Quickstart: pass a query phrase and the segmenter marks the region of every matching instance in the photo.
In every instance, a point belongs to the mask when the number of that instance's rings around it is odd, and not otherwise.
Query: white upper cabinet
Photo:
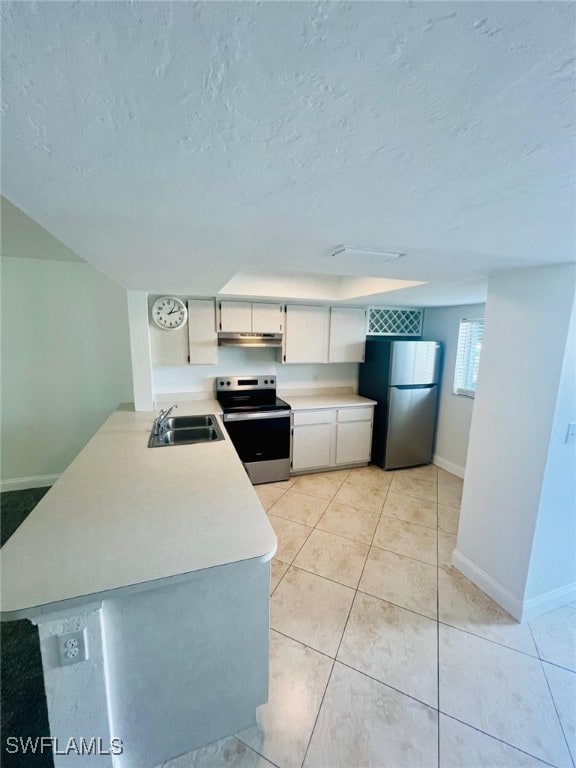
[[[218,360],[218,347],[216,325],[215,304],[213,300],[204,300],[188,299],[188,326],[189,348],[189,364],[216,364]]]
[[[220,301],[220,330],[226,332],[252,332],[252,306],[251,302],[230,301]]]
[[[364,355],[367,317],[365,309],[349,307],[331,307],[330,315],[329,362],[364,362]]]
[[[366,312],[365,308],[289,305],[286,309],[286,322],[284,363],[320,363],[363,362],[366,331]]]
[[[260,333],[283,333],[284,311],[282,305],[267,303],[252,303],[252,331]]]
[[[329,307],[321,306],[287,305],[286,310],[286,326],[284,340],[285,344],[283,360],[287,363],[317,363],[328,362],[329,315]]]
[[[283,324],[283,305],[267,303],[255,303],[243,301],[220,301],[220,330],[224,332],[241,333],[257,332],[262,333],[281,333]]]

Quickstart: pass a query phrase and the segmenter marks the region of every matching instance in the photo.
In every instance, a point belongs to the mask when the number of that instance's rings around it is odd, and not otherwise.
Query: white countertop
[[[220,420],[224,441],[148,449],[148,438],[156,413],[116,410],[2,548],[2,619],[13,619],[32,616],[99,600],[118,589],[140,589],[154,581],[179,578],[190,572],[254,558],[271,558],[276,549],[276,536]],[[182,403],[176,415],[219,413],[221,408],[215,399]]]
[[[375,405],[376,401],[351,393],[336,394],[300,395],[285,395],[280,392],[279,396],[287,401],[291,406],[293,410],[304,410],[330,408],[351,407],[368,406]]]

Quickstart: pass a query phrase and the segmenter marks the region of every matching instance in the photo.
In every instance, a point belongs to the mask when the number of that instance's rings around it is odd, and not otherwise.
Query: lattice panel
[[[374,307],[369,309],[368,334],[373,335],[386,335],[421,336],[422,328],[423,313],[422,309],[394,308],[388,308]]]

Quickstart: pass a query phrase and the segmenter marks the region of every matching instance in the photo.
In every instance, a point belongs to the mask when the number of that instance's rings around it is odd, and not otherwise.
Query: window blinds
[[[460,322],[454,380],[453,393],[471,397],[475,395],[483,333],[484,319],[464,319]]]

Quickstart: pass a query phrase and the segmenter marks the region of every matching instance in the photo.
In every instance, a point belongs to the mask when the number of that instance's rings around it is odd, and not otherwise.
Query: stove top
[[[216,379],[217,398],[225,413],[263,412],[290,410],[291,406],[286,402],[276,396],[276,379],[272,374],[263,376],[225,377]]]
[[[234,413],[251,412],[255,411],[260,412],[267,412],[287,410],[290,411],[291,405],[279,398],[275,399],[274,403],[263,404],[251,403],[245,403],[239,404],[235,402],[224,402],[218,398],[224,413]]]

